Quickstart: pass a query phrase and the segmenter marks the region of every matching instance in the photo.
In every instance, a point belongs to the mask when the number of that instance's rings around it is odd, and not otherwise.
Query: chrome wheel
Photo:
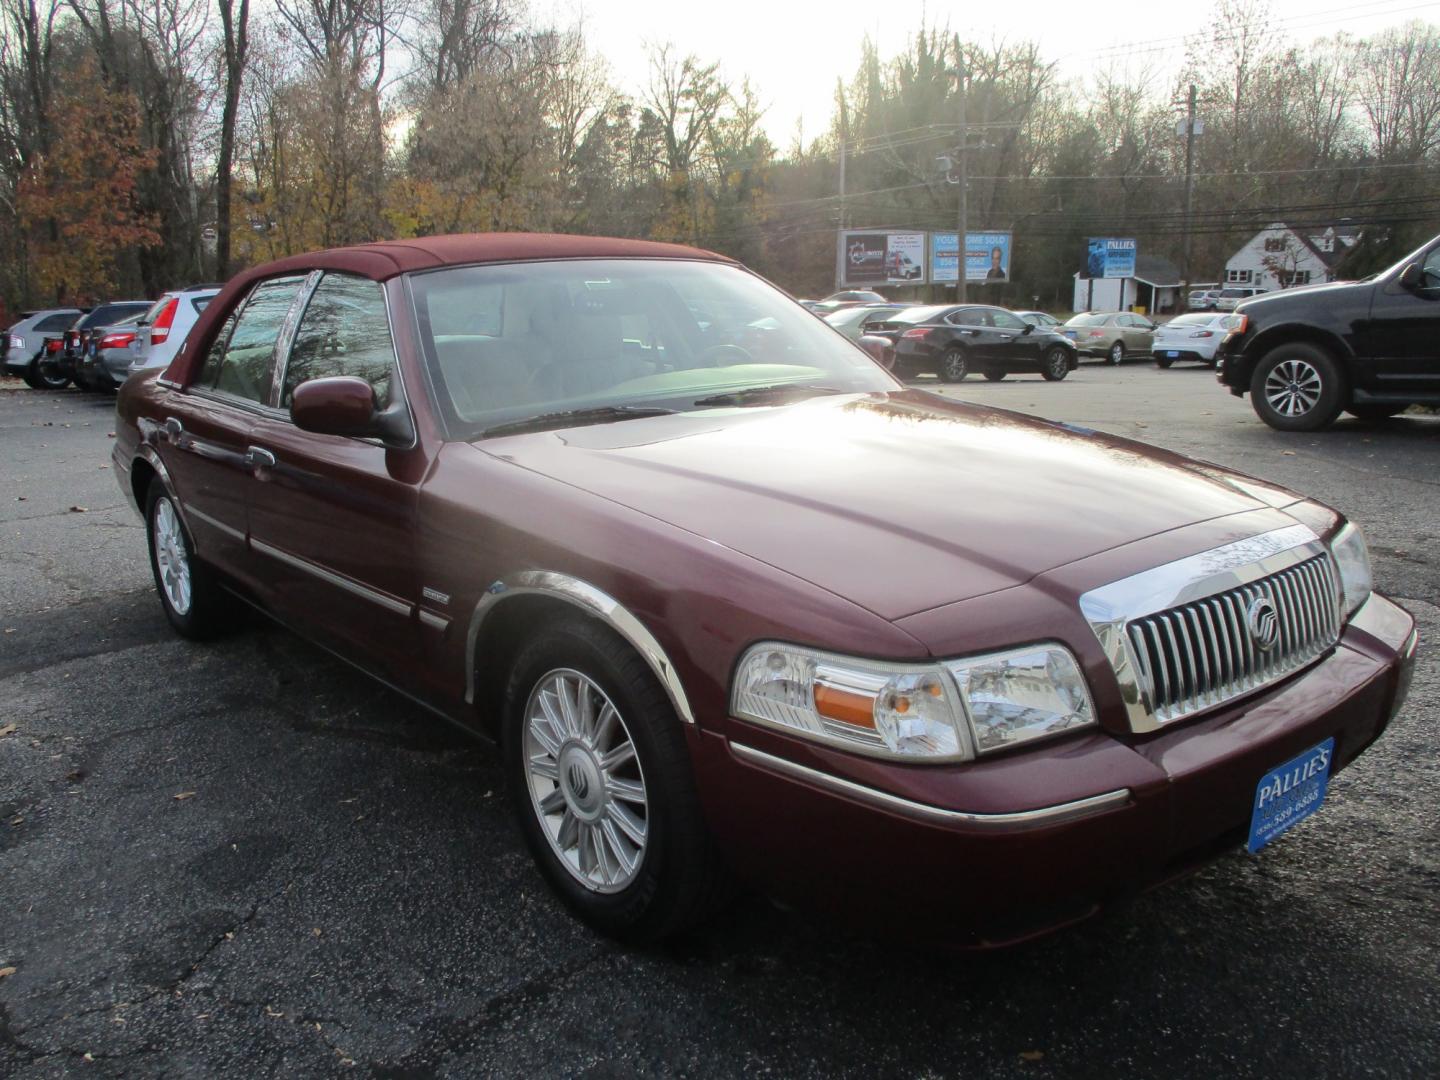
[[[158,580],[167,602],[177,615],[185,616],[189,611],[192,600],[192,577],[189,556],[178,516],[170,499],[162,496],[155,504],[152,526]]]
[[[530,694],[525,711],[523,745],[524,765],[531,805],[550,846],[568,872],[587,889],[602,893],[619,893],[637,879],[649,836],[649,807],[644,776],[626,723],[605,692],[585,674],[563,667],[543,675]]]
[[[1305,415],[1318,405],[1323,389],[1323,380],[1317,369],[1308,362],[1301,359],[1286,359],[1275,365],[1265,378],[1264,391],[1266,401],[1275,412],[1284,417],[1297,417]]]
[[[1120,365],[1124,359],[1124,347],[1122,343],[1117,342],[1112,345],[1109,354],[1109,362],[1113,365]]]
[[[1069,362],[1067,354],[1063,349],[1054,348],[1047,355],[1045,370],[1041,373],[1053,381],[1062,380],[1069,372]]]

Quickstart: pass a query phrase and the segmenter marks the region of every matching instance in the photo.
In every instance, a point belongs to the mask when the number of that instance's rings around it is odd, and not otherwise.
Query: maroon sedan
[[[641,242],[509,234],[385,243],[290,258],[239,275],[206,311],[170,369],[125,383],[114,455],[119,483],[145,518],[156,585],[168,620],[187,637],[223,631],[236,597],[264,610],[447,719],[498,739],[521,831],[546,877],[574,909],[601,929],[636,941],[671,934],[703,918],[732,874],[775,897],[846,912],[873,928],[973,945],[1006,942],[1082,917],[1110,898],[1178,874],[1228,847],[1258,848],[1321,806],[1327,779],[1377,738],[1403,699],[1416,641],[1411,617],[1373,591],[1361,534],[1333,510],[1264,483],[1116,437],[908,390],[860,350],[738,264],[697,250]]]

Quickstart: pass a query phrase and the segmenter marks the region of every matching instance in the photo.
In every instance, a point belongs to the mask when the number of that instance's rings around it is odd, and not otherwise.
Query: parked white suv
[[[1229,286],[1221,290],[1213,308],[1219,312],[1233,312],[1240,303],[1268,291],[1263,289],[1254,287]]]
[[[129,346],[133,354],[126,376],[145,369],[169,366],[200,314],[221,289],[220,285],[203,285],[164,293],[145,314],[140,321],[135,339]]]

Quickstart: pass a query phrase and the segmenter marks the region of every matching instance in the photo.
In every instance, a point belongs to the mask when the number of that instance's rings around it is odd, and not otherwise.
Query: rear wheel
[[[670,936],[698,922],[727,894],[726,879],[702,817],[686,740],[670,700],[642,658],[607,628],[584,618],[568,618],[545,628],[521,648],[510,675],[504,700],[503,749],[508,789],[525,841],[546,879],[569,907],[599,931],[627,940],[651,941]]]
[[[968,358],[964,349],[958,346],[952,346],[945,351],[941,358],[938,373],[942,381],[949,383],[957,383],[963,380],[969,372],[968,363]]]
[[[1173,358],[1156,357],[1156,366],[1162,369],[1166,369],[1170,368],[1173,362]]]
[[[985,379],[994,382],[1003,381],[1007,376],[1008,372],[994,369],[986,369],[983,373]]]
[[[1253,409],[1263,421],[1276,429],[1290,431],[1314,431],[1328,426],[1338,416],[1348,395],[1340,367],[1330,355],[1315,345],[1299,342],[1279,346],[1268,353],[1257,366],[1252,376],[1250,388]]]
[[[146,520],[152,573],[167,620],[178,633],[187,638],[202,640],[216,636],[228,626],[230,609],[227,595],[219,587],[212,572],[195,558],[193,545],[173,499],[158,479],[151,482],[146,497]]]
[[[1123,362],[1125,353],[1123,343],[1117,340],[1110,348],[1108,352],[1108,359],[1110,364],[1118,366]]]
[[[1070,368],[1069,356],[1065,348],[1053,347],[1046,352],[1042,365],[1041,373],[1043,378],[1048,381],[1061,381],[1068,375]]]
[[[29,372],[24,379],[34,389],[63,390],[70,382],[70,377],[55,369],[54,365],[46,362],[38,356],[31,364]]]

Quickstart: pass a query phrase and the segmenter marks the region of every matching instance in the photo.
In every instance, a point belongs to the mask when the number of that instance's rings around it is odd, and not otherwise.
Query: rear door
[[[944,321],[950,331],[947,337],[965,347],[973,362],[987,365],[999,359],[996,344],[997,340],[989,310],[981,307],[966,307],[950,313]],[[937,348],[942,348],[949,342],[936,342]]]
[[[260,418],[250,434],[252,453],[259,462],[249,498],[251,545],[262,574],[266,603],[293,621],[310,624],[349,653],[365,655],[403,682],[402,667],[418,650],[416,601],[419,593],[414,545],[418,485],[425,469],[421,450],[388,448],[376,440],[317,434],[300,430],[289,419],[288,408],[296,386],[310,379],[343,374],[369,381],[380,407],[405,400],[397,370],[383,286],[368,279],[331,272],[318,279],[300,317],[275,396],[276,408]]]
[[[246,502],[256,465],[249,451],[252,430],[269,405],[277,346],[304,277],[290,276],[258,283],[217,335],[193,384],[167,395],[161,425],[165,448],[162,453],[198,553],[206,560],[241,579],[252,579],[246,540],[247,525]]]

